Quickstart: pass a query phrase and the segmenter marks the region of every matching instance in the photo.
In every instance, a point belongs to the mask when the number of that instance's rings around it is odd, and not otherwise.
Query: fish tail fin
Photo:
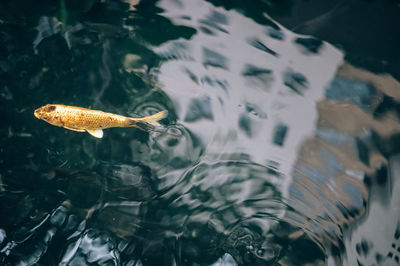
[[[158,121],[163,119],[167,117],[168,113],[167,111],[162,111],[153,115],[144,117],[142,118],[129,118],[130,126],[137,127],[144,129],[149,129],[149,125],[151,129],[152,127],[153,126],[157,127],[161,126],[159,122]]]

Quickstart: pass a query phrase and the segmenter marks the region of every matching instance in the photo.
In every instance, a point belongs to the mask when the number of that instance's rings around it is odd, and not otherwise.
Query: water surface
[[[1,180],[0,261],[6,265],[355,265],[397,265],[399,261],[398,156],[400,83],[390,74],[380,74],[348,62],[346,51],[316,37],[297,33],[316,22],[288,29],[273,18],[290,13],[292,3],[288,1],[268,5],[262,2],[244,6],[214,1],[192,0],[188,1],[162,0],[158,1],[88,1],[80,2],[62,1],[57,5],[44,2],[34,7],[22,0],[25,10],[14,4],[2,4],[0,27],[1,108],[3,119],[0,150]],[[93,108],[129,116],[143,116],[167,109],[170,116],[162,121],[163,130],[146,132],[135,129],[108,129],[102,139],[52,126],[34,118],[32,110],[49,102]],[[348,6],[341,3],[326,14],[330,18]]]

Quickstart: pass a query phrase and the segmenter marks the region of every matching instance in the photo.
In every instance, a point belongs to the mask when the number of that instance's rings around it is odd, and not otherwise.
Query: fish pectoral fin
[[[92,129],[86,129],[87,132],[93,136],[97,138],[102,138],[103,136],[103,130],[99,129],[95,129],[91,130]]]
[[[80,132],[85,132],[85,130],[84,129],[80,129],[67,127],[64,126],[64,128],[68,129],[69,130]]]

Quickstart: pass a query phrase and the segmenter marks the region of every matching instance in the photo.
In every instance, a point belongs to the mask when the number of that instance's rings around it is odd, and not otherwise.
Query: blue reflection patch
[[[329,99],[337,101],[350,101],[355,104],[359,106],[361,109],[366,110],[368,109],[373,99],[376,94],[376,89],[372,85],[359,80],[352,80],[346,79],[339,77],[335,77],[326,91],[326,95]]]

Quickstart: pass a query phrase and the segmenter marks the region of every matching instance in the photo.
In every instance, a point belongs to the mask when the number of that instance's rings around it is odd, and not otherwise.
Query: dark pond
[[[0,2],[0,111],[0,265],[378,265],[399,265],[400,237],[400,97],[400,9],[398,1],[318,1],[126,0],[97,0],[21,1]],[[128,116],[146,116],[165,109],[169,114],[160,130],[148,132],[133,128],[106,129],[102,139],[50,125],[35,118],[32,111],[48,102],[92,108]]]

